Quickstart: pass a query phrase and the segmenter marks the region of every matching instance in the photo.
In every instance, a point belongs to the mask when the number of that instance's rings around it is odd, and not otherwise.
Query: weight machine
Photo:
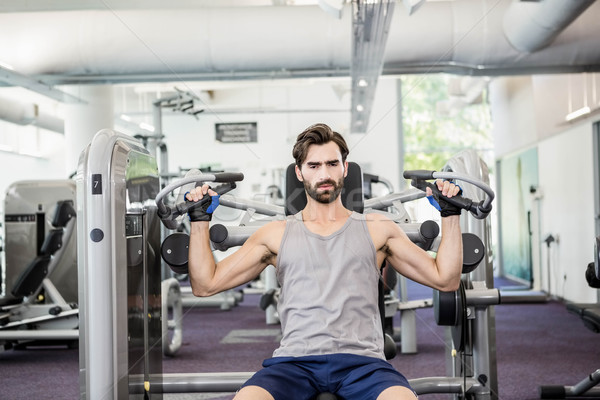
[[[77,279],[75,233],[75,183],[70,180],[49,180],[45,181],[21,181],[13,183],[8,189],[5,201],[5,268],[6,282],[5,293],[0,299],[0,344],[4,349],[50,343],[73,345],[78,341],[78,310],[76,285]]]
[[[80,311],[80,376],[81,398],[160,398],[162,393],[235,392],[254,372],[178,374],[162,374],[161,344],[165,337],[161,329],[162,309],[160,305],[160,218],[170,230],[175,226],[177,216],[185,213],[190,204],[180,204],[170,207],[161,202],[158,175],[155,159],[135,139],[109,130],[101,130],[81,155],[77,176],[79,249]],[[411,384],[418,394],[433,393],[452,393],[476,399],[490,399],[490,388],[480,374],[473,377],[465,376],[457,377],[434,377],[411,380]],[[216,191],[224,194],[243,178],[242,174],[216,173],[193,177],[196,181],[221,183]],[[223,242],[212,246],[222,248],[240,245],[257,226],[226,227],[227,236]],[[466,202],[461,205],[482,218],[490,211],[491,197],[479,202]],[[420,224],[401,224],[411,241],[420,240]],[[491,295],[485,289],[466,297],[465,303],[480,304]],[[418,182],[434,178],[458,177],[449,173],[415,173],[414,177]],[[478,186],[487,186],[474,180]],[[170,186],[162,190],[175,190]],[[182,185],[191,182],[183,180]]]

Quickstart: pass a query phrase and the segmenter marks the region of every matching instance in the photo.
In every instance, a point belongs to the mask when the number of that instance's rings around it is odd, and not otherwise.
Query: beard
[[[344,178],[342,177],[339,181],[335,181],[331,179],[319,182],[313,186],[303,180],[303,184],[307,194],[313,199],[320,203],[327,204],[334,202],[340,194],[343,188],[343,182]],[[331,185],[332,188],[325,190],[319,191],[319,187],[323,185]]]

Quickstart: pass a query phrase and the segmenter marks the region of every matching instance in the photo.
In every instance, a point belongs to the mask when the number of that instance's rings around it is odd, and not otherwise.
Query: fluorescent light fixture
[[[416,12],[425,2],[425,0],[403,0],[402,2],[407,11],[409,16]]]
[[[120,117],[123,120],[129,122],[133,121],[132,120],[130,116],[123,114],[121,114]]]
[[[567,120],[565,121],[570,121],[590,113],[591,111],[590,107],[589,106],[585,106],[566,115],[565,119]]]
[[[364,79],[360,79],[358,82],[358,86],[361,87],[366,87],[368,86],[368,82]]]
[[[151,125],[143,122],[139,124],[139,127],[146,130],[153,132],[155,131],[155,130],[154,126]]]
[[[43,154],[39,151],[35,150],[21,150],[16,154],[38,158],[43,158]]]
[[[319,7],[326,12],[338,19],[341,19],[342,15],[343,5],[344,7],[344,1],[340,0],[319,0],[318,3]]]
[[[14,70],[14,66],[13,68],[11,65],[1,62],[0,63],[0,67],[11,70]]]

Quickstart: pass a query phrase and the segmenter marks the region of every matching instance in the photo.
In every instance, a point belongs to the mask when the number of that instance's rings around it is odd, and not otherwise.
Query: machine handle
[[[184,214],[188,212],[189,209],[199,204],[203,205],[212,201],[211,196],[202,196],[202,198],[196,202],[190,201],[181,202],[175,206],[175,210],[177,210],[173,213],[177,217]],[[220,185],[218,187],[212,188],[219,196],[224,194],[236,188],[236,184],[233,182]]]
[[[214,178],[211,182],[226,182],[231,183],[241,181],[245,178],[244,177],[243,173],[222,172],[220,173],[214,173]]]
[[[163,223],[169,229],[176,229],[179,224],[176,220],[179,216],[185,214],[189,208],[198,203],[191,202],[183,202],[177,205],[173,208],[164,204],[164,199],[169,193],[178,188],[187,184],[195,182],[197,185],[206,182],[218,182],[223,184],[214,189],[220,196],[234,189],[236,186],[235,182],[243,180],[245,176],[241,173],[233,173],[221,172],[223,173],[204,174],[189,176],[175,182],[167,186],[158,193],[155,200],[158,209],[157,212]],[[206,196],[199,202],[209,201],[210,197]]]
[[[463,174],[451,172],[442,172],[423,170],[411,170],[403,172],[404,179],[411,179],[411,185],[421,190],[425,191],[427,187],[431,188],[432,192],[439,196],[449,203],[468,211],[477,219],[483,219],[487,217],[492,209],[492,201],[495,195],[492,189],[485,183]],[[433,179],[449,179],[465,181],[485,191],[486,197],[483,201],[477,202],[462,196],[454,196],[450,198],[443,196],[435,184],[426,181]]]

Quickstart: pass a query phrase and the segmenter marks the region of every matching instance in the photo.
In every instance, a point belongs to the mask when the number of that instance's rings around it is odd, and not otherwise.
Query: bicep
[[[386,258],[388,261],[397,272],[410,279],[423,284],[430,285],[435,277],[435,261],[433,257],[425,251],[413,243],[403,231],[398,227],[398,232],[394,232],[387,240],[384,247]]]

